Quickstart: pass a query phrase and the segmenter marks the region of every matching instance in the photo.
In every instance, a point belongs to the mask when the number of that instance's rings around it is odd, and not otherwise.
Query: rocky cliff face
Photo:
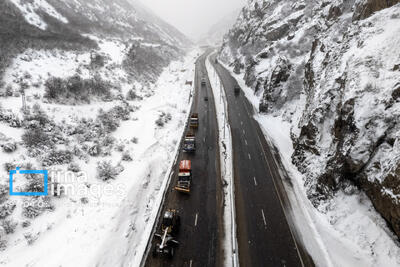
[[[260,100],[259,111],[282,116],[292,124],[291,134],[294,148],[292,159],[298,170],[304,174],[308,197],[316,207],[340,189],[350,195],[356,186],[366,192],[378,212],[384,217],[396,234],[400,237],[400,102],[400,51],[398,47],[400,40],[400,6],[397,1],[366,0],[356,1],[280,1],[252,0],[242,12],[234,27],[226,36],[219,57],[233,67],[236,72],[244,72],[246,84],[253,89]]]

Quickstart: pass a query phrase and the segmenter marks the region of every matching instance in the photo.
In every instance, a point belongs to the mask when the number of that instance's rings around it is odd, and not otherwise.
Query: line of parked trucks
[[[161,223],[160,232],[155,234],[158,241],[153,248],[152,253],[154,257],[160,256],[169,258],[173,257],[175,248],[179,245],[179,242],[175,239],[179,231],[180,225],[180,217],[178,213],[175,209],[167,209],[164,214]],[[179,164],[178,178],[174,188],[177,192],[189,194],[191,190],[192,178],[192,168],[190,160],[182,160]],[[195,153],[196,149],[196,144],[194,130],[198,128],[199,124],[199,118],[197,113],[193,113],[190,118],[189,123],[190,131],[185,136],[182,148],[184,152],[191,153]]]
[[[180,244],[176,239],[180,226],[180,217],[178,213],[175,209],[167,209],[165,212],[161,222],[161,226],[160,233],[156,233],[155,236],[158,240],[153,249],[153,257],[164,256],[168,258],[172,258],[174,254],[174,249]],[[179,169],[177,181],[174,187],[176,191],[181,193],[190,194],[192,183],[192,168],[190,160],[182,160],[179,164]],[[199,127],[199,117],[197,113],[192,113],[189,120],[189,126],[190,130],[187,132],[183,141],[182,150],[188,153],[196,153],[196,140],[194,131]],[[235,96],[240,96],[240,87],[236,84],[233,89]],[[201,87],[206,87],[206,79],[203,77],[201,81]],[[204,101],[208,101],[207,95]]]

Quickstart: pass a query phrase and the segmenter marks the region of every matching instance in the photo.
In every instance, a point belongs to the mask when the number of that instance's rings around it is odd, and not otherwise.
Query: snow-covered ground
[[[259,114],[254,117],[259,123],[265,134],[267,140],[279,149],[281,159],[291,180],[291,185],[284,182],[292,207],[296,226],[306,248],[313,258],[317,266],[333,266],[337,267],[348,266],[400,266],[400,249],[395,237],[381,216],[377,213],[368,197],[362,192],[351,194],[340,192],[334,196],[330,203],[316,210],[306,196],[303,176],[292,163],[293,146],[290,136],[290,130],[292,126],[287,119],[282,116]],[[253,90],[245,85],[242,75],[235,74],[232,68],[225,66],[237,80],[245,93],[245,95],[257,111],[259,107],[259,97],[255,95]],[[293,106],[300,103],[294,101]]]
[[[118,129],[110,134],[131,157],[132,161],[120,161],[124,153],[114,148],[109,155],[73,160],[81,167],[81,176],[72,178],[74,188],[91,190],[67,192],[60,198],[50,197],[55,210],[47,210],[34,219],[29,220],[22,215],[22,201],[30,198],[15,196],[9,200],[17,205],[11,216],[17,224],[14,233],[0,236],[8,242],[4,251],[0,251],[0,266],[137,266],[141,259],[162,193],[165,188],[165,180],[173,159],[189,113],[191,87],[185,84],[185,80],[194,80],[194,62],[197,51],[188,54],[183,61],[172,62],[164,71],[156,84],[143,86],[134,81],[129,81],[126,74],[120,67],[122,56],[125,51],[123,44],[114,40],[100,42],[100,51],[109,57],[105,70],[100,71],[101,76],[108,81],[120,84],[123,97],[134,83],[138,94],[142,98],[127,101],[135,107],[128,120],[121,121]],[[49,71],[52,76],[63,78],[73,75],[78,69],[83,78],[91,75],[86,67],[91,56],[87,53],[28,51],[16,59],[5,75],[5,84],[12,84],[27,72],[31,75],[27,81],[39,85],[26,91],[27,105],[38,103],[56,123],[72,124],[82,118],[94,118],[99,108],[108,110],[118,104],[117,99],[110,102],[93,101],[89,104],[71,106],[46,102],[43,96],[45,77]],[[104,182],[97,178],[97,164],[98,160],[108,160],[114,165],[118,165],[121,172],[115,179]],[[28,160],[36,163],[34,158],[29,158],[23,145],[18,145],[18,149],[11,154],[0,152],[0,166],[13,160],[17,165]],[[20,115],[21,98],[17,96],[0,97],[1,108]],[[0,131],[5,139],[11,138],[19,143],[24,129],[11,127],[1,121]],[[8,184],[8,173],[1,169],[2,184]],[[67,170],[66,164],[52,167],[63,173]],[[155,123],[161,119],[163,124]],[[28,221],[27,225],[22,223]]]
[[[236,222],[234,194],[233,159],[232,139],[231,130],[228,120],[227,99],[221,82],[215,70],[210,61],[210,56],[208,56],[206,60],[206,67],[212,90],[215,101],[217,117],[218,127],[219,146],[221,167],[221,178],[224,182],[226,186],[223,187],[224,193],[224,229],[225,233],[223,242],[224,246],[224,262],[225,266],[230,266],[234,267],[239,266],[237,237],[236,236]]]
[[[47,29],[47,24],[38,13],[43,12],[55,18],[64,23],[68,23],[67,19],[56,11],[54,7],[49,4],[46,0],[25,1],[17,0],[11,0],[12,3],[15,4],[24,16],[27,22],[43,30]]]

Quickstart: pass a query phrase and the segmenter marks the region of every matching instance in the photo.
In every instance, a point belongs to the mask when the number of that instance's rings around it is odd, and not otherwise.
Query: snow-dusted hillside
[[[136,67],[142,64],[134,64],[135,60],[152,59],[147,63],[156,75],[160,74],[163,67],[167,66],[170,61],[179,57],[184,49],[189,45],[188,39],[177,30],[154,15],[137,1],[119,0],[112,1],[102,0],[91,1],[79,0],[35,0],[31,1],[11,0],[0,1],[0,77],[12,58],[28,48],[39,49],[57,49],[77,51],[87,51],[98,48],[98,43],[94,41],[87,35],[93,35],[99,38],[117,38],[132,49],[127,54],[125,67],[129,65],[128,72],[137,76],[139,71],[144,79],[149,79],[153,72],[149,77],[146,72]]]
[[[224,17],[218,22],[210,27],[210,29],[200,37],[198,43],[202,45],[212,45],[210,46],[218,45],[218,46],[222,44],[223,38],[223,37],[228,30],[233,26],[240,12],[240,10],[234,10],[234,11],[230,13]]]
[[[196,52],[186,54],[189,43],[183,35],[136,2],[121,0],[66,0],[1,0],[0,5],[0,266],[136,266],[141,259],[165,184],[165,175],[170,167],[188,115],[191,89],[185,82],[193,79]],[[17,169],[45,169],[49,171],[48,196],[9,196],[9,170]],[[40,175],[14,175],[12,191],[17,192],[44,192],[44,178]],[[110,251],[109,242],[115,242]]]
[[[398,102],[400,86],[400,5],[395,1],[368,0],[364,1],[285,1],[251,0],[241,14],[235,25],[225,37],[219,56],[245,83],[252,91],[248,96],[263,115],[258,118],[281,149],[289,170],[292,163],[297,167],[292,170],[292,176],[300,185],[315,208],[319,211],[318,218],[323,218],[319,232],[327,246],[332,261],[335,266],[398,266],[400,262],[400,251],[397,239],[389,229],[400,237],[399,189],[400,185],[400,152],[399,148],[400,106]],[[373,205],[382,218],[370,209]]]

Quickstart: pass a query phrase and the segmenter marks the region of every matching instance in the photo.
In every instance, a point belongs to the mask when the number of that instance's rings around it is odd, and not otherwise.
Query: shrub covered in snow
[[[73,156],[72,152],[67,150],[52,150],[44,157],[42,162],[43,166],[59,165],[64,164],[68,164],[72,162]]]
[[[6,234],[9,234],[14,233],[16,226],[17,228],[18,223],[11,219],[6,219],[1,222],[1,226],[2,226]]]
[[[98,179],[105,181],[112,179],[114,179],[123,171],[123,167],[121,165],[113,166],[111,162],[109,161],[101,161],[97,163],[97,175]]]
[[[82,102],[89,103],[92,97],[110,98],[112,94],[111,91],[112,85],[108,82],[103,80],[99,75],[95,75],[92,79],[83,79],[77,74],[66,79],[52,77],[47,80],[45,84],[46,91],[45,93],[45,97],[50,100],[57,102],[66,104],[69,103],[77,103]]]
[[[5,110],[1,108],[0,109],[0,121],[5,123],[9,125],[10,127],[19,128],[22,126],[22,123],[19,117],[9,110]]]
[[[126,96],[126,100],[130,101],[137,100],[141,100],[144,98],[142,97],[138,95],[137,96],[136,90],[137,89],[133,88],[128,91]]]
[[[157,122],[155,122],[157,126],[162,127],[164,126],[164,124],[169,122],[172,118],[171,114],[169,113],[162,112],[159,116],[159,118],[155,121]]]
[[[44,182],[43,177],[42,175],[34,174],[28,174],[30,175],[26,175],[28,182],[26,185],[25,190],[27,192],[44,192]]]
[[[109,133],[114,131],[118,128],[120,123],[119,122],[118,118],[114,115],[116,115],[115,113],[111,111],[105,112],[105,111],[101,109],[97,118],[101,123],[105,130],[105,131]]]
[[[24,113],[24,118],[23,124],[25,128],[35,128],[44,127],[51,123],[52,125],[53,123],[50,119],[46,113],[41,107],[39,104],[34,104],[32,108],[33,109],[27,109]]]
[[[94,144],[93,146],[89,147],[88,151],[89,155],[94,157],[99,155],[101,152],[101,148],[99,144]]]
[[[53,143],[49,140],[49,135],[45,132],[44,132],[42,128],[37,128],[33,129],[27,129],[22,136],[22,139],[25,145],[30,148],[46,147],[52,147]]]
[[[5,162],[3,166],[4,166],[4,170],[8,173],[11,169],[12,170],[16,168],[16,166],[15,162]]]
[[[31,224],[32,223],[28,220],[24,220],[21,225],[22,225],[23,228],[29,227]]]
[[[71,162],[68,166],[68,170],[74,172],[80,172],[81,169],[78,163],[74,162]]]
[[[24,233],[24,236],[28,245],[32,245],[38,238],[38,235],[35,235],[30,232],[26,232],[28,233]]]
[[[23,206],[22,215],[27,218],[35,218],[47,210],[51,211],[55,209],[49,197],[33,197],[35,198],[31,198],[28,200],[24,200],[27,201]]]
[[[131,161],[133,160],[131,154],[130,155],[129,151],[124,151],[122,155],[122,160],[125,161]]]
[[[15,202],[9,200],[5,202],[0,205],[0,219],[3,219],[12,214],[16,206]]]

